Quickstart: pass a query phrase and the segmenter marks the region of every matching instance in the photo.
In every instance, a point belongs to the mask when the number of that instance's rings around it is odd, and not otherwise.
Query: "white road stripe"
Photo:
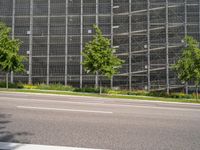
[[[63,111],[78,112],[93,113],[97,113],[108,114],[112,114],[113,112],[104,111],[100,111],[86,110],[71,109],[54,108],[42,107],[38,107],[24,106],[17,106],[17,108],[22,109],[29,109],[42,110],[46,110],[59,111]]]
[[[99,149],[95,149],[85,148],[69,147],[57,146],[41,145],[28,144],[12,143],[4,142],[0,142],[0,149],[11,150],[101,150]]]

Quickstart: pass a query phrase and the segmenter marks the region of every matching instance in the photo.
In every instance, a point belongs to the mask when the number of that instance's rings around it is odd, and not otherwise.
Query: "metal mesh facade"
[[[81,53],[84,47],[84,43],[92,39],[94,32],[92,28],[92,24],[97,24],[102,30],[104,35],[111,39],[111,45],[117,49],[116,54],[125,61],[118,75],[116,75],[110,80],[106,78],[103,81],[104,86],[119,87],[129,89],[167,89],[167,90],[181,86],[175,74],[171,69],[170,65],[176,62],[184,45],[183,39],[185,35],[190,35],[199,40],[200,40],[200,4],[199,0],[0,0],[0,21],[2,21],[12,28],[12,37],[20,39],[24,42],[19,52],[27,56],[28,60],[25,64],[28,73],[11,75],[10,80],[33,83],[59,83],[82,87],[89,86],[93,86],[98,84],[96,75],[89,75],[84,72],[84,67],[80,64],[83,60]]]

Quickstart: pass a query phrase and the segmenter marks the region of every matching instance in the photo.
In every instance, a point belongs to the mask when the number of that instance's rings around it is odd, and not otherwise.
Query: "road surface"
[[[21,143],[43,145],[59,146],[98,149],[129,150],[200,150],[200,105],[194,104],[185,104],[154,102],[113,99],[87,97],[31,94],[17,93],[4,93],[0,92],[0,149],[3,148],[2,143]]]

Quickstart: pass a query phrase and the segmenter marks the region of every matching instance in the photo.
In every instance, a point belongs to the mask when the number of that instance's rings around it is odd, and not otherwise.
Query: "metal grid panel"
[[[133,89],[173,89],[177,87],[184,86],[178,81],[174,72],[170,69],[170,65],[176,62],[183,48],[183,39],[185,35],[191,35],[200,40],[200,4],[199,0],[96,0],[5,0],[0,0],[0,20],[11,26],[13,31],[12,36],[20,39],[24,42],[19,52],[28,57],[30,62],[24,63],[29,74],[18,74],[14,75],[14,81],[19,81],[26,82],[28,79],[34,83],[65,83],[75,86],[92,86],[97,85],[97,76],[85,73],[81,65],[82,58],[81,55],[85,42],[91,40],[94,34],[92,27],[93,24],[98,24],[102,30],[104,35],[111,39],[111,43],[113,47],[117,47],[116,54],[125,61],[118,75],[114,76],[112,82],[108,79],[104,78],[103,83],[106,86],[110,86]]]

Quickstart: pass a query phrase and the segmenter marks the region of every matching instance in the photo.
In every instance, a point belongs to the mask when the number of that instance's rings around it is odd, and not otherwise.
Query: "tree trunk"
[[[98,89],[99,87],[99,79],[98,72],[96,72],[96,79],[94,80],[97,80],[97,83],[95,83],[95,88]]]
[[[198,85],[196,85],[196,99],[198,102]]]
[[[100,96],[102,93],[102,81],[101,76],[99,76],[100,82],[100,92],[99,90],[100,94],[99,92]]]
[[[185,85],[185,94],[189,95],[188,94],[188,82],[186,82]]]
[[[6,89],[10,88],[8,86],[8,81],[9,83],[8,78],[9,73],[7,71],[6,76]]]

